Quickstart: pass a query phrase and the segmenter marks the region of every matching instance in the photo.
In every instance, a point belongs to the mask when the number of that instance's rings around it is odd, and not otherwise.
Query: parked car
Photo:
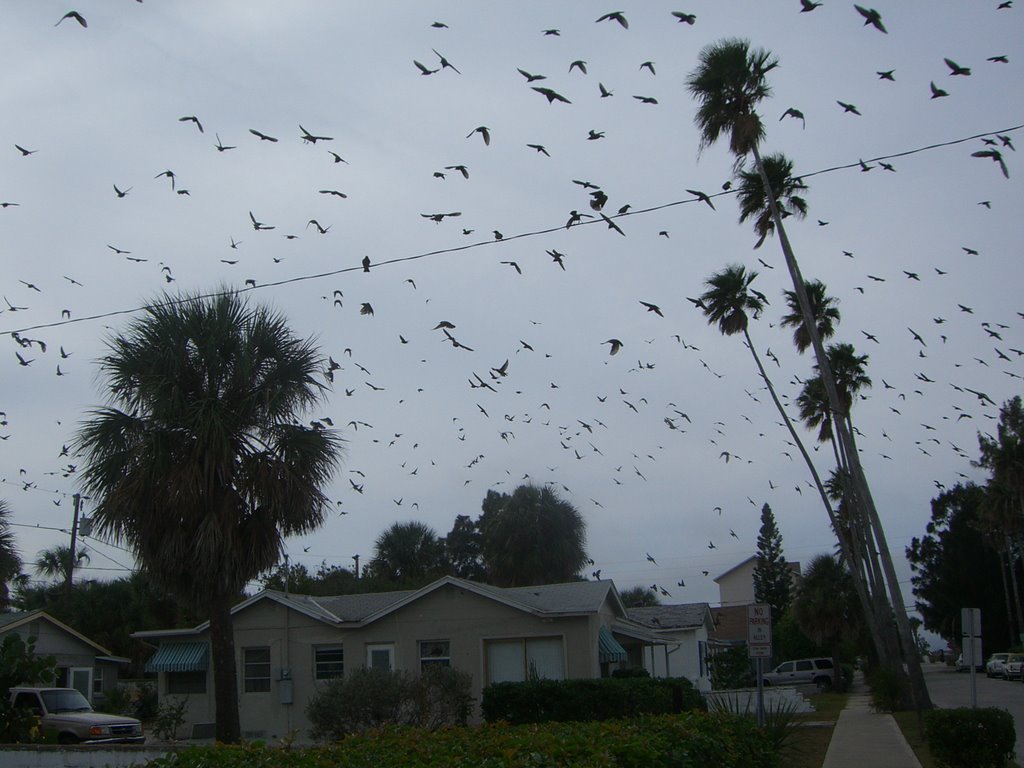
[[[1005,677],[1005,664],[1010,654],[1008,653],[994,653],[989,658],[986,664],[985,672],[987,677]]]
[[[832,660],[828,658],[811,658],[783,662],[769,672],[764,673],[762,677],[764,684],[768,686],[778,685],[816,684],[821,690],[830,690],[832,686],[834,666]]]
[[[1004,665],[1004,670],[1003,679],[1008,680],[1021,680],[1022,668],[1024,665],[1024,654],[1014,653],[1010,653]]]
[[[957,672],[968,672],[970,668],[968,664],[964,660],[962,652],[957,658],[955,664],[955,668]],[[976,668],[976,672],[985,672],[986,668],[984,664],[979,664]]]
[[[16,707],[25,707],[40,718],[40,724],[44,733],[54,735],[60,744],[90,743],[142,743],[145,739],[141,722],[135,718],[98,713],[93,710],[89,702],[77,689],[50,687],[16,687],[10,689],[11,703]]]

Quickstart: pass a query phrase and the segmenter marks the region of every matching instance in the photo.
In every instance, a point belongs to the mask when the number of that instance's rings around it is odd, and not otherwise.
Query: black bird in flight
[[[434,74],[440,70],[438,69],[430,69],[420,62],[416,60],[413,60],[414,65],[417,67],[420,72],[421,76],[428,76]]]
[[[465,138],[470,138],[475,133],[479,133],[483,140],[485,145],[489,145],[490,141],[490,134],[489,129],[485,126],[480,126],[471,131]]]
[[[804,114],[799,110],[791,107],[786,110],[779,119],[781,121],[786,117],[790,117],[797,118],[801,120],[804,128],[806,128],[806,123]]]
[[[845,113],[852,113],[856,115],[860,116],[861,114],[858,109],[855,105],[849,103],[845,103],[837,100],[837,104],[842,107]]]
[[[328,150],[334,159],[334,163],[342,163],[349,164],[336,153],[332,151]]]
[[[944,90],[937,87],[933,81],[930,83],[931,99],[934,99],[949,96],[948,92]]]
[[[609,97],[615,95],[610,91],[602,84],[604,83],[599,82],[599,89],[600,97],[603,98]]]
[[[234,149],[237,147],[235,146],[228,146],[223,144],[219,137],[219,134],[215,133],[215,136],[217,140],[215,147],[218,151],[218,152],[222,152]]]
[[[955,76],[959,75],[964,76],[970,76],[972,73],[970,68],[961,66],[954,61],[948,58],[944,58],[944,61],[950,69],[950,76]]]
[[[587,74],[586,62],[582,60],[574,60],[569,66],[568,72],[572,72],[573,68],[578,68],[583,74]]]
[[[558,101],[565,103],[570,104],[570,100],[550,88],[533,86],[532,89],[543,95],[547,98],[549,104]]]
[[[546,79],[547,76],[541,75],[532,74],[520,68],[516,70],[527,79],[527,83],[531,83],[535,81]]]
[[[16,149],[20,152],[23,157],[26,157],[32,154],[34,154],[39,150],[28,150],[17,144],[15,144]]]
[[[890,81],[895,82],[894,73],[894,68],[893,70],[881,71],[876,72],[880,80],[886,80]]]
[[[551,157],[544,146],[539,144],[527,144],[526,146],[548,157]]]
[[[440,64],[442,69],[446,68],[450,68],[458,74],[462,73],[456,68],[441,54],[435,49],[431,49],[434,53],[439,59]]]
[[[822,2],[813,2],[810,0],[800,0],[802,7],[800,13],[809,12],[814,10],[822,5]]]
[[[332,137],[314,135],[309,132],[299,124],[299,127],[302,132],[301,140],[305,143],[309,143],[314,144],[318,141],[333,141]]]
[[[123,198],[131,191],[132,187],[130,187],[124,190],[119,189],[114,183],[113,188],[117,197],[119,198]]]
[[[196,126],[201,134],[204,132],[203,126],[199,120],[194,114],[189,116],[185,116],[178,118],[179,122],[193,122]]]
[[[249,132],[263,141],[269,141],[274,143],[279,142],[277,138],[267,135],[257,130],[249,128]]]
[[[678,23],[685,23],[691,26],[695,24],[696,18],[696,14],[690,14],[679,11],[672,11],[671,15],[677,19]]]
[[[705,193],[701,191],[692,189],[686,189],[685,191],[695,196],[699,201],[704,202],[713,210],[716,210],[709,196]]]
[[[987,157],[998,163],[1003,174],[1007,178],[1009,177],[1008,170],[1000,152],[995,149],[989,149],[973,152],[971,156],[980,158]]]
[[[614,355],[617,354],[624,344],[619,340],[615,338],[612,338],[603,343],[610,345],[609,352],[610,355]]]
[[[70,18],[73,19],[79,23],[81,27],[86,28],[88,25],[86,19],[81,14],[73,10],[66,13],[55,25],[56,27],[65,20]]]
[[[627,29],[629,26],[628,21],[625,17],[622,11],[614,11],[616,12],[607,13],[596,19],[595,23],[598,23],[609,20],[618,22],[622,28]]]
[[[853,5],[859,14],[865,19],[864,26],[871,25],[881,32],[887,34],[887,31],[882,22],[880,13],[874,9],[866,9],[858,5]]]

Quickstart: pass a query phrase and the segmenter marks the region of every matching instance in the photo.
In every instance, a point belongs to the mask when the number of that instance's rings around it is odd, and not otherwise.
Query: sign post
[[[747,607],[747,639],[748,657],[756,660],[757,700],[757,722],[759,727],[764,727],[765,723],[763,679],[763,667],[765,658],[771,658],[772,652],[772,640],[771,607],[765,604],[754,604]]]
[[[975,709],[977,705],[976,684],[976,668],[983,663],[980,608],[961,608],[962,636],[962,650],[963,662],[969,666],[971,693],[971,707]]]

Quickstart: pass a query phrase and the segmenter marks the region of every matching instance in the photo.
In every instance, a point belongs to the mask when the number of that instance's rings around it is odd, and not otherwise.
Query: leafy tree
[[[659,595],[650,588],[641,585],[626,589],[620,592],[620,597],[623,603],[626,608],[650,607],[662,605]]]
[[[420,586],[438,577],[444,571],[444,544],[433,529],[418,520],[401,523],[395,523],[379,535],[375,543],[375,554],[366,567],[366,578],[377,579],[406,586]]]
[[[11,702],[10,688],[20,685],[31,685],[54,678],[56,668],[56,659],[52,656],[40,657],[35,654],[35,637],[29,637],[26,642],[19,633],[11,633],[5,636],[0,646],[0,743],[13,743],[29,741],[37,719],[26,709],[14,707]]]
[[[499,586],[524,586],[576,580],[587,561],[585,546],[586,530],[585,522],[578,510],[548,487],[521,485],[510,495],[488,491],[478,523],[481,534],[481,547],[489,583]]]
[[[931,503],[931,517],[925,536],[913,538],[905,553],[913,572],[912,581],[916,607],[924,621],[924,626],[948,640],[958,641],[960,633],[960,611],[963,606],[981,608],[983,636],[997,648],[1009,635],[1000,564],[979,526],[986,493],[984,488],[973,484],[958,484],[937,496]]]
[[[6,610],[10,604],[10,584],[17,579],[21,571],[21,559],[17,549],[14,535],[10,525],[10,518],[11,512],[6,502],[0,499],[0,611]]]
[[[707,46],[700,51],[698,64],[687,80],[687,86],[698,102],[695,122],[701,134],[700,148],[709,146],[726,136],[737,168],[750,156],[765,189],[765,195],[798,303],[820,371],[832,412],[841,411],[836,385],[817,326],[801,271],[785,231],[777,198],[762,161],[759,146],[765,135],[765,128],[757,109],[761,101],[772,93],[767,81],[767,74],[779,63],[768,51],[752,48],[748,40],[726,39]],[[882,604],[888,601],[903,647],[914,700],[919,709],[931,708],[931,703],[918,657],[912,652],[913,640],[897,576],[873,498],[849,429],[840,418],[836,426],[838,441],[846,458],[853,502],[858,506],[878,551],[888,593],[877,589],[872,596],[880,618]],[[874,634],[880,658],[902,674],[902,665],[897,665],[891,651],[896,646],[887,621],[878,621]],[[841,541],[846,556],[851,556],[849,543]],[[866,585],[857,592],[864,596]]]
[[[481,536],[477,523],[466,515],[457,515],[452,528],[444,540],[445,554],[452,575],[475,581],[482,581],[487,577],[482,557]]]
[[[782,548],[782,537],[770,506],[766,502],[761,509],[761,525],[757,541],[757,553],[758,559],[753,572],[753,579],[756,602],[771,605],[773,625],[780,619],[789,606],[791,598],[792,572],[787,564]]]
[[[330,506],[322,488],[334,474],[341,442],[332,431],[304,425],[305,411],[323,400],[325,361],[312,343],[292,335],[283,316],[267,308],[251,306],[237,294],[227,292],[212,296],[161,297],[122,334],[109,341],[109,352],[99,361],[111,404],[94,410],[77,435],[76,447],[84,456],[83,487],[97,502],[93,518],[97,534],[127,543],[139,562],[157,583],[209,617],[218,740],[232,744],[240,739],[234,645],[230,609],[245,584],[278,562],[284,536],[311,532],[321,525]]]
[[[842,686],[839,647],[843,640],[858,633],[861,615],[850,571],[831,555],[824,554],[813,558],[805,570],[794,603],[794,617],[804,633],[816,642],[829,648],[833,659],[833,686],[838,689]]]

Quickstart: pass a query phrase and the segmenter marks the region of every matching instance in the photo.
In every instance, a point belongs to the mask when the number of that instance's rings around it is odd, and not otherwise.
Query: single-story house
[[[706,603],[693,603],[632,608],[628,610],[628,618],[646,627],[665,643],[660,646],[649,645],[644,647],[644,666],[656,677],[686,677],[701,691],[711,691],[710,671],[707,663],[709,637],[714,628],[710,606]]]
[[[75,688],[82,692],[94,705],[98,705],[106,694],[117,688],[119,668],[130,663],[128,658],[113,656],[111,652],[42,610],[0,614],[0,643],[9,634],[18,634],[26,641],[31,637],[36,638],[35,651],[36,656],[54,656],[57,664],[54,685]]]
[[[491,682],[526,680],[530,674],[552,679],[604,677],[623,666],[642,666],[649,647],[665,645],[666,641],[647,627],[630,619],[612,581],[587,581],[517,588],[500,588],[446,576],[418,590],[319,597],[264,590],[232,608],[241,724],[244,738],[281,738],[297,730],[299,739],[308,738],[309,723],[304,710],[311,697],[329,681],[362,666],[418,672],[428,665],[441,664],[464,670],[472,676],[472,694],[479,703],[482,689]],[[215,715],[208,622],[191,629],[144,631],[133,636],[158,645],[146,668],[157,673],[160,698],[187,697],[185,732],[195,738],[212,735]]]

